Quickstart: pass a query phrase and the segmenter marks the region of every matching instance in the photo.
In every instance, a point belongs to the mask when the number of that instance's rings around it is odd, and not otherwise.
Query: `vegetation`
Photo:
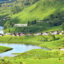
[[[53,36],[55,35],[42,36],[43,35],[39,36],[35,36],[34,35],[30,36],[19,36],[21,37],[15,36],[4,36],[0,37],[0,42],[13,43],[18,43],[25,44],[29,45],[27,44],[35,45],[43,47],[52,49],[53,48],[54,49],[59,48],[63,48],[64,47],[63,43],[64,45],[63,40],[64,42],[64,35],[57,35]]]
[[[63,64],[64,62],[64,57],[63,59],[64,52],[63,54],[62,50],[61,53],[59,53],[60,51],[58,50],[47,51],[38,49],[34,49],[36,50],[32,50],[25,53],[22,53],[18,54],[18,56],[10,58],[9,57],[5,57],[2,62],[2,58],[1,60],[1,64],[3,63],[4,64],[44,64],[42,63],[47,64],[49,64],[47,63],[52,64]],[[59,61],[59,56],[61,59]],[[62,54],[61,55],[60,57],[59,54]]]
[[[5,32],[9,32],[9,28],[10,28],[10,32],[33,32],[31,33],[35,32],[39,32],[48,30],[50,28],[51,29],[52,27],[54,31],[54,27],[55,27],[59,26],[59,27],[59,28],[55,30],[59,30],[60,27],[61,29],[63,28],[61,27],[60,26],[61,25],[64,23],[63,19],[64,21],[64,16],[63,18],[64,14],[64,11],[63,13],[64,9],[63,6],[64,8],[64,1],[62,0],[63,1],[59,0],[60,1],[53,0],[49,1],[51,0],[16,0],[18,1],[14,0],[14,1],[10,3],[5,3],[7,4],[4,3],[1,5],[0,10],[1,10],[0,15],[1,21],[0,19],[1,26],[2,24],[5,28]],[[18,28],[14,27],[14,24],[28,24],[28,27],[25,28],[19,27]],[[43,21],[41,22],[37,22],[37,21],[41,20]],[[6,12],[7,11],[9,12]],[[6,20],[3,20],[4,19]],[[35,22],[36,21],[36,24]]]
[[[12,50],[12,48],[1,46],[0,47],[0,53],[6,52],[7,51]]]
[[[4,31],[7,32],[13,33],[13,32],[17,33],[18,32],[24,32],[25,34],[28,33],[46,32],[60,30],[58,31],[64,30],[64,0],[60,1],[62,0],[3,0],[5,1],[0,1],[0,25],[4,26]],[[16,43],[20,44],[18,43],[25,44],[36,45],[42,47],[51,49],[53,50],[46,50],[38,49],[34,49],[24,53],[17,53],[18,55],[14,57],[6,57],[2,58],[4,59],[0,58],[0,64],[64,64],[64,51],[60,51],[59,48],[64,48],[64,34],[62,35],[54,35],[56,36],[49,34],[46,36],[41,36],[43,35],[37,36],[32,35],[30,36],[18,36],[20,37],[16,36],[8,36],[10,35],[6,36],[5,35],[1,37],[0,38],[0,42],[12,43]],[[7,51],[13,49],[11,48],[0,46],[0,53]],[[28,26],[26,27],[14,27],[14,24],[28,24]]]

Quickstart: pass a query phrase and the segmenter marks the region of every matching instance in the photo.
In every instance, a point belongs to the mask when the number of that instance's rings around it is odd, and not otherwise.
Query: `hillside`
[[[12,30],[14,29],[15,30],[16,29],[18,33],[20,31],[20,32],[23,31],[21,32],[29,30],[28,31],[28,32],[33,31],[35,30],[37,33],[37,29],[39,31],[47,30],[48,28],[48,27],[52,26],[50,27],[54,27],[62,25],[64,19],[63,15],[64,17],[64,1],[62,0],[63,1],[59,0],[27,0],[21,1],[21,2],[20,4],[20,0],[15,1],[17,2],[13,2],[13,5],[12,3],[10,4],[14,6],[12,7],[7,7],[6,11],[10,11],[6,13],[10,16],[10,20],[6,21],[4,24],[5,28],[6,27],[6,31],[9,31],[7,28],[11,28],[11,31],[14,32]],[[18,29],[20,28],[15,28],[13,27],[14,25],[15,24],[20,24],[18,23],[22,24],[26,24],[27,22],[27,25],[29,21],[30,22],[32,23],[34,21],[39,21],[40,20],[44,21],[40,23],[36,23],[35,25],[31,25],[27,28],[29,29],[22,29],[21,27],[21,30]],[[10,26],[11,27],[8,26],[9,24]],[[54,31],[54,28],[53,29]]]
[[[13,17],[11,18],[15,19],[15,17],[18,21],[18,23],[27,23],[29,21],[37,20],[41,20],[49,18],[49,16],[54,15],[58,16],[57,15],[57,13],[62,13],[60,12],[64,11],[64,1],[62,0],[63,1],[59,0],[58,1],[56,0],[41,0],[32,5],[24,9],[24,10],[17,14],[13,15]]]
[[[41,31],[48,30],[48,27],[53,27],[62,25],[64,19],[63,15],[64,17],[64,1],[62,0],[63,1],[59,0],[41,0],[39,1],[35,1],[37,2],[33,4],[28,6],[25,8],[20,12],[12,15],[11,18],[11,25],[17,24],[17,23],[24,24],[25,23],[26,24],[27,23],[28,25],[28,22],[37,21],[41,20],[44,22],[38,23],[34,24],[36,25],[30,25],[28,28],[24,29],[26,28],[23,29],[22,27],[20,31],[20,28],[15,28],[17,30],[14,31],[21,32],[21,31],[24,32],[25,31],[26,33],[28,29],[28,32],[36,32]],[[59,28],[56,28],[56,30],[59,30]],[[9,24],[10,25],[9,23],[6,23],[6,25]],[[12,31],[14,28],[12,29],[10,30]],[[55,30],[55,28],[52,29]]]

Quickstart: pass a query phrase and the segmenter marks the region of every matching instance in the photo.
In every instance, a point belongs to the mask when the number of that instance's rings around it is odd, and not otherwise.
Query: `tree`
[[[61,27],[62,29],[63,31],[64,29],[64,22]]]

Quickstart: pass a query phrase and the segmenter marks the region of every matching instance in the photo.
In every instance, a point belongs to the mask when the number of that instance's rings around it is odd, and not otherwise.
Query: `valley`
[[[64,64],[64,1],[62,0],[0,0],[0,64]]]

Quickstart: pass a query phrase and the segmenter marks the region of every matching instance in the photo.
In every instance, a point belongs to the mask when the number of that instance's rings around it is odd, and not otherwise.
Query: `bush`
[[[48,36],[48,41],[52,41],[56,39],[55,37],[56,36],[49,33]]]

